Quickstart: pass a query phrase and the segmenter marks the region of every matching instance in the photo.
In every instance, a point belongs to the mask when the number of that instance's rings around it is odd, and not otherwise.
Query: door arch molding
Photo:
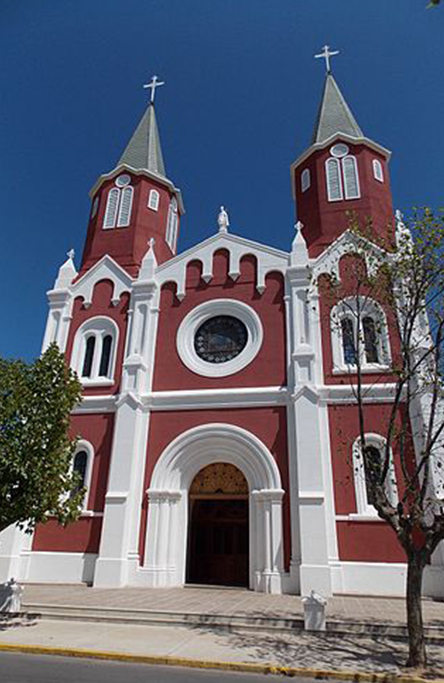
[[[185,581],[186,547],[188,524],[188,491],[195,476],[204,467],[215,462],[225,462],[235,465],[244,475],[249,485],[250,527],[250,588],[267,592],[281,592],[283,565],[282,485],[278,467],[269,450],[257,436],[240,427],[223,423],[212,423],[192,428],[182,433],[166,447],[155,466],[147,493],[149,502],[144,571],[150,585],[157,586],[183,585]]]

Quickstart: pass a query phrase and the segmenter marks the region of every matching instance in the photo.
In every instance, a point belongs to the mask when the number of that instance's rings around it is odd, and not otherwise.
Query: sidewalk
[[[209,664],[214,663],[222,667],[233,662],[281,667],[307,668],[314,677],[315,670],[342,671],[352,675],[356,673],[402,674],[407,650],[406,640],[388,636],[328,633],[324,634],[309,634],[299,630],[288,631],[270,628],[262,630],[231,627],[223,628],[210,617],[230,616],[284,618],[302,617],[301,599],[295,596],[272,596],[234,590],[190,588],[180,589],[130,589],[117,590],[93,589],[80,586],[29,586],[25,588],[24,605],[65,605],[79,608],[122,609],[133,611],[152,611],[170,613],[206,614],[210,622],[178,626],[72,620],[40,619],[28,616],[0,621],[0,649],[30,646],[68,650],[73,654],[81,650],[125,658],[129,656],[169,658],[170,663],[179,663],[184,659]],[[329,600],[328,617],[353,623],[353,614],[370,627],[377,619],[380,623],[401,625],[404,609],[402,600],[353,597],[337,597]],[[444,644],[432,641],[427,648],[433,677],[444,678]],[[444,603],[424,601],[427,624],[444,630]]]

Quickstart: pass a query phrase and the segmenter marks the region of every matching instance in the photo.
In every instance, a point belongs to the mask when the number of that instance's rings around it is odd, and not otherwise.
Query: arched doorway
[[[198,584],[236,586],[249,586],[249,515],[248,484],[242,472],[232,464],[217,462],[209,465],[200,470],[194,478],[189,491],[189,528],[187,570],[187,583]]]

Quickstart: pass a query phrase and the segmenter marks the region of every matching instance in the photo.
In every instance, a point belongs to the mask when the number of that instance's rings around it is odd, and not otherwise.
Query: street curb
[[[129,662],[142,664],[163,665],[202,669],[213,669],[217,670],[281,675],[289,677],[303,677],[317,679],[337,679],[350,681],[372,683],[444,683],[444,679],[425,678],[412,675],[399,675],[391,673],[371,673],[352,671],[331,670],[299,667],[289,667],[267,664],[259,664],[243,662],[231,662],[198,660],[165,656],[155,656],[133,655],[124,653],[85,649],[50,647],[43,646],[0,643],[0,651],[17,652],[31,654],[62,656],[77,658],[85,658],[101,660]]]

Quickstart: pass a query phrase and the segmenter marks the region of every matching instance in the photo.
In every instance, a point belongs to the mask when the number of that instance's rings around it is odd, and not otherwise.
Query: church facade
[[[181,192],[168,177],[164,166],[153,101],[148,107],[115,168],[100,177],[91,191],[91,210],[82,261],[78,273],[70,253],[48,295],[49,311],[43,348],[56,341],[84,384],[83,402],[72,415],[72,434],[80,436],[73,464],[87,488],[81,518],[64,529],[51,519],[28,536],[13,527],[3,532],[0,547],[0,576],[35,582],[86,582],[98,587],[209,585],[234,585],[271,593],[341,593],[399,595],[405,590],[406,561],[391,529],[378,516],[370,503],[359,453],[359,427],[352,386],[354,353],[360,353],[367,390],[367,421],[371,446],[381,450],[390,401],[391,361],[397,348],[395,314],[374,300],[357,323],[347,322],[339,301],[334,311],[343,322],[332,326],[332,307],[313,283],[325,273],[347,282],[352,236],[348,230],[348,211],[364,221],[371,217],[373,229],[383,237],[402,229],[402,216],[393,214],[388,165],[390,152],[363,134],[332,75],[328,71],[311,146],[292,164],[291,175],[299,222],[289,253],[230,234],[228,213],[221,206],[215,235],[181,254],[175,251],[184,207]],[[439,547],[425,577],[425,594],[444,596],[444,553]],[[362,349],[351,348],[352,324],[362,325]],[[394,453],[391,495],[396,496],[396,476],[399,464]]]

